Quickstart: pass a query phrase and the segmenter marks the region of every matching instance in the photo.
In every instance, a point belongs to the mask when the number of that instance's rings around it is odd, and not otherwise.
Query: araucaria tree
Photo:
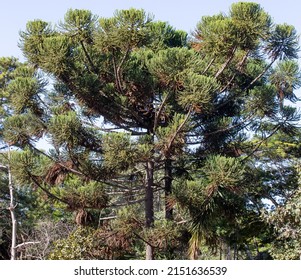
[[[110,18],[99,18],[86,10],[69,10],[62,22],[55,26],[41,20],[29,21],[25,31],[21,32],[20,46],[28,63],[14,74],[14,80],[2,88],[11,116],[4,119],[3,134],[6,142],[24,150],[15,156],[13,169],[20,184],[28,184],[43,191],[53,202],[53,207],[63,207],[75,213],[75,219],[80,228],[77,233],[59,243],[50,258],[72,258],[60,255],[60,247],[81,235],[94,244],[86,255],[77,255],[73,258],[140,258],[143,246],[146,259],[163,258],[185,258],[188,246],[191,259],[202,257],[199,251],[201,247],[208,244],[223,251],[234,249],[234,258],[238,258],[238,252],[250,255],[249,241],[258,233],[249,227],[250,220],[257,224],[262,236],[270,231],[270,227],[260,215],[263,196],[255,198],[250,179],[256,157],[260,156],[261,147],[278,133],[293,135],[298,117],[294,108],[285,105],[284,100],[297,101],[294,91],[300,86],[300,75],[297,62],[298,40],[295,28],[286,24],[275,24],[259,4],[241,2],[232,5],[228,14],[202,17],[191,38],[184,31],[176,30],[166,22],[156,21],[142,10],[131,9],[118,11]],[[47,152],[37,148],[36,142],[42,138],[52,146]],[[52,86],[46,87],[45,80],[48,76]]]

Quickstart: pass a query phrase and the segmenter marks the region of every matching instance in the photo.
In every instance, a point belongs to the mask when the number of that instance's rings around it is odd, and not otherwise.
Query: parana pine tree
[[[255,204],[248,178],[253,163],[262,144],[279,132],[293,136],[298,117],[294,108],[286,106],[285,100],[297,101],[294,91],[300,86],[300,75],[297,62],[298,38],[294,27],[286,24],[274,24],[270,16],[256,3],[239,2],[231,6],[229,13],[203,17],[198,24],[192,37],[164,22],[156,21],[144,11],[135,9],[116,11],[112,18],[99,18],[86,10],[69,10],[57,27],[41,20],[30,21],[21,35],[20,45],[28,63],[15,74],[14,80],[2,89],[9,101],[7,105],[14,114],[4,119],[3,132],[6,143],[24,149],[15,159],[14,172],[20,182],[43,190],[47,197],[75,213],[75,220],[80,228],[69,241],[85,235],[87,242],[98,243],[88,248],[99,248],[100,254],[95,253],[94,258],[112,258],[141,257],[142,247],[146,259],[167,258],[187,257],[183,252],[189,244],[189,258],[200,258],[200,246],[206,244],[221,249],[226,258],[226,248],[234,248],[235,259],[241,251],[250,253],[247,242],[257,233],[248,226],[253,218],[264,235],[270,229],[258,215],[259,200]],[[36,144],[40,138],[52,145],[50,151],[42,151]],[[76,255],[75,258],[92,257],[90,252],[86,255]],[[46,85],[46,77],[51,77],[51,87]],[[90,233],[90,227],[98,228],[97,233]],[[53,252],[52,258],[62,258]]]

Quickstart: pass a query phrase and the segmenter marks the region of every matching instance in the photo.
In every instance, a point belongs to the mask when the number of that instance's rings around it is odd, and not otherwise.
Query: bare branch
[[[42,243],[39,241],[31,241],[29,242],[24,242],[15,246],[14,248],[16,249],[24,246],[36,244]]]
[[[8,167],[4,165],[1,165],[0,163],[0,170],[7,172],[8,171]]]
[[[116,219],[118,217],[116,216],[110,216],[106,217],[100,218],[97,220],[101,221],[106,220]]]

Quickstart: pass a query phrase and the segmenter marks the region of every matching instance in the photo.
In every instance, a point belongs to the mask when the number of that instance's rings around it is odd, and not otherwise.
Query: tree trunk
[[[237,244],[235,241],[234,245],[233,260],[238,260],[238,251]]]
[[[146,245],[146,258],[144,259],[149,260],[154,260],[154,249],[151,245],[147,244]]]
[[[165,162],[165,218],[168,220],[173,220],[173,210],[171,206],[170,208],[169,198],[172,192],[172,167],[171,163],[172,163],[171,159],[166,159]]]
[[[253,260],[254,259],[252,255],[248,245],[246,244],[245,243],[245,248],[246,250],[245,251],[247,255],[248,259],[249,260]]]
[[[16,242],[17,226],[17,222],[15,214],[14,194],[14,189],[12,180],[12,176],[10,168],[10,166],[8,166],[8,171],[9,187],[10,201],[9,210],[11,215],[12,227],[12,233],[11,252],[11,260],[15,260],[16,258]]]
[[[231,247],[230,245],[227,245],[227,252],[226,259],[228,260],[232,260],[232,256]]]
[[[153,227],[154,223],[154,197],[153,188],[154,178],[153,180],[154,174],[154,162],[150,160],[147,162],[146,171],[146,183],[145,204],[145,223],[146,229],[149,229]],[[150,244],[146,244],[146,260],[153,260],[154,258],[154,248]]]

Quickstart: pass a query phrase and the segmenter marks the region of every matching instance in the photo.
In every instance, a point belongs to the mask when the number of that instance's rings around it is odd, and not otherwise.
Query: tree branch
[[[97,71],[96,72],[96,67],[95,67],[93,62],[92,61],[90,56],[87,51],[86,47],[84,46],[84,42],[82,41],[80,42],[86,57],[89,63],[92,68],[93,72],[96,73]]]
[[[241,60],[237,65],[237,70],[240,71],[241,71],[244,64],[247,59],[250,52],[250,50],[247,50],[245,54]],[[223,92],[228,88],[233,81],[237,75],[235,72],[228,83],[222,88],[221,92],[220,90],[221,94]]]
[[[15,246],[14,248],[16,249],[24,246],[36,244],[42,243],[39,241],[31,241],[29,242],[24,242]]]
[[[33,175],[29,173],[30,174],[28,174],[35,184],[50,197],[59,201],[65,204],[70,205],[68,201],[62,199],[52,193],[42,186],[38,181]]]
[[[247,90],[248,89],[262,77],[268,70],[273,64],[276,60],[276,58],[275,58],[270,62],[271,63],[267,65],[261,73],[250,82],[250,84],[243,90]]]
[[[44,152],[36,148],[35,146],[31,145],[30,145],[34,150],[50,159],[62,167],[71,172],[78,175],[83,176],[85,175],[81,172],[72,168],[67,166],[59,161],[56,160],[51,157],[51,156]]]
[[[5,171],[5,172],[8,171],[8,167],[4,165],[1,165],[0,163],[0,170]]]
[[[230,55],[223,65],[222,64],[221,70],[220,68],[216,74],[215,73],[215,78],[218,78],[223,72],[232,60],[236,51],[237,47],[235,46],[232,51]]]
[[[215,57],[211,59],[211,60],[204,70],[201,74],[204,75],[209,69],[212,65],[215,60]]]
[[[275,134],[280,128],[279,126],[276,126],[272,132],[270,134],[260,141],[259,141],[255,147],[250,153],[247,157],[243,158],[242,162],[243,161],[245,161],[253,155],[259,148],[262,144]]]
[[[116,216],[110,216],[106,217],[100,218],[97,220],[101,221],[108,220],[116,219],[118,217]]]
[[[116,70],[117,78],[117,79],[121,93],[123,92],[121,81],[122,77],[121,79],[121,68],[125,62],[126,58],[127,58],[130,51],[130,44],[129,44],[125,53],[121,60],[121,61]]]
[[[184,120],[180,125],[174,134],[169,142],[167,148],[168,153],[174,141],[177,136],[181,131],[184,126],[187,122],[191,114],[192,108],[193,107],[190,107],[188,113],[186,115]]]
[[[133,232],[134,235],[148,245],[154,248],[157,247],[153,245],[138,234],[139,233]]]
[[[170,95],[170,92],[168,92],[162,101],[158,110],[155,115],[155,117],[153,129],[155,132],[155,128],[156,129],[158,124],[158,120],[162,112],[164,106],[168,99]]]

